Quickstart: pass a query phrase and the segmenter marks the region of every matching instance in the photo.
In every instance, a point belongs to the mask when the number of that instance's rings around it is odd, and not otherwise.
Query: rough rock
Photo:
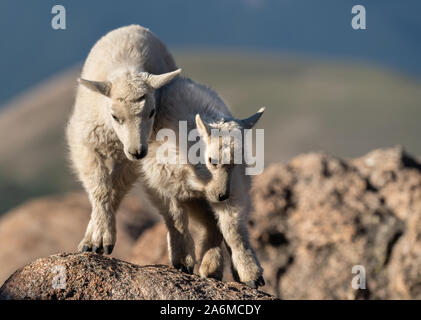
[[[141,266],[91,253],[81,254],[61,254],[39,259],[15,272],[0,289],[0,299],[98,299],[102,300],[109,299],[209,299],[274,299],[274,297],[262,292],[237,283],[230,283],[218,281],[211,279],[203,279],[196,275],[185,274],[167,266],[158,265],[152,266]]]
[[[266,286],[261,289],[285,299],[346,299],[421,298],[421,164],[403,151],[401,147],[376,150],[360,158],[352,160],[342,159],[323,153],[311,153],[298,156],[286,165],[280,164],[271,165],[262,175],[256,177],[252,193],[255,209],[251,222],[251,238],[265,269]],[[366,274],[366,289],[354,289],[351,284],[356,275],[361,275],[360,271],[352,270],[357,265],[364,266]]]
[[[64,251],[73,252],[77,250],[77,246],[84,234],[90,215],[90,205],[86,195],[79,193],[74,193],[61,196],[40,198],[26,203],[0,217],[0,284],[4,282],[8,276],[18,268],[37,258]],[[117,242],[112,256],[123,258],[127,258],[134,242],[143,231],[155,223],[156,217],[147,210],[143,204],[133,197],[127,197],[123,202],[117,214]]]

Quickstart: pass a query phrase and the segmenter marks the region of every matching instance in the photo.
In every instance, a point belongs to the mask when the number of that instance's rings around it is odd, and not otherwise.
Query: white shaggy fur
[[[168,246],[171,262],[177,268],[191,273],[196,262],[193,240],[188,230],[189,215],[204,225],[200,272],[201,276],[221,278],[223,266],[221,244],[224,239],[231,254],[234,274],[237,280],[254,287],[264,284],[263,271],[249,242],[246,221],[251,208],[249,195],[250,183],[243,164],[221,164],[221,155],[226,152],[233,154],[233,144],[222,144],[220,139],[211,140],[209,134],[211,128],[226,129],[251,128],[261,116],[263,110],[245,120],[236,120],[215,92],[188,79],[178,78],[164,86],[178,74],[175,63],[163,44],[147,30],[137,26],[130,26],[113,31],[100,40],[93,48],[82,71],[82,80],[78,90],[74,112],[68,126],[67,133],[72,163],[90,197],[92,208],[92,215],[84,238],[79,246],[80,250],[110,253],[115,243],[115,213],[121,201],[137,178],[141,176],[146,191],[164,219],[168,229]],[[166,164],[158,162],[157,152],[164,142],[156,139],[160,129],[171,129],[178,134],[179,121],[187,121],[188,131],[197,128],[206,144],[205,164]],[[187,155],[176,142],[172,147],[180,158],[187,159]],[[148,72],[156,74],[168,73],[159,78],[152,78]],[[217,159],[218,164],[211,163],[207,159]]]
[[[251,128],[261,116],[263,110],[245,120],[234,119],[227,107],[214,91],[185,78],[178,78],[161,89],[161,98],[157,105],[157,115],[149,146],[149,153],[140,163],[139,169],[146,189],[155,205],[163,215],[169,231],[168,240],[171,261],[174,265],[191,271],[195,263],[194,244],[188,230],[188,216],[194,218],[203,225],[204,235],[202,243],[200,274],[207,277],[221,278],[223,266],[221,247],[223,239],[231,252],[233,270],[237,279],[254,287],[264,284],[262,276],[263,271],[249,242],[246,224],[251,208],[249,195],[250,177],[245,175],[244,158],[241,164],[233,164],[233,143],[224,146],[218,138],[212,144],[207,130],[212,129],[229,130]],[[203,164],[167,164],[157,163],[157,149],[165,142],[157,141],[156,136],[160,129],[169,128],[178,134],[179,121],[187,121],[187,131],[198,129],[206,145]],[[180,149],[178,143],[173,146],[180,158],[186,159],[187,155]],[[228,151],[231,155],[229,164],[222,164],[222,155]],[[218,200],[219,194],[230,197],[223,201]],[[219,161],[216,165],[209,162],[209,158]],[[189,142],[188,149],[196,142]]]

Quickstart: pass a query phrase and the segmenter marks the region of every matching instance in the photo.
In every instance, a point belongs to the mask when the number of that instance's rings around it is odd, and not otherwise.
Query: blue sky
[[[202,1],[194,0],[116,1],[106,0],[76,1],[61,1],[1,0],[0,5],[0,21],[1,51],[0,67],[2,78],[0,89],[0,104],[39,81],[84,59],[90,48],[99,37],[110,30],[120,26],[135,23],[148,27],[172,48],[195,47],[240,48],[244,51],[251,50],[271,51],[340,60],[355,60],[376,64],[421,78],[421,18],[421,0],[366,0],[362,1],[340,0],[227,0]],[[356,4],[365,5],[367,12],[367,30],[354,31],[351,27],[351,7]],[[67,30],[52,30],[51,25],[51,9],[56,3],[66,7]]]

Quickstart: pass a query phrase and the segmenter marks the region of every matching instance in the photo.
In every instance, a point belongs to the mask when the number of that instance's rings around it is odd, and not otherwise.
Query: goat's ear
[[[248,118],[241,120],[240,121],[241,125],[246,129],[250,129],[254,127],[254,126],[260,118],[265,110],[265,109],[266,108],[262,107],[253,115]]]
[[[99,82],[97,81],[92,81],[80,78],[79,77],[78,81],[80,84],[91,90],[99,93],[103,95],[108,97],[110,96],[111,88],[111,83],[108,81]]]
[[[177,69],[177,70],[170,72],[158,75],[150,74],[148,75],[147,82],[153,89],[157,89],[163,86],[168,83],[178,75],[181,73],[181,69]]]
[[[201,118],[199,114],[196,114],[196,118],[195,118],[197,129],[199,133],[202,137],[209,137],[210,133],[210,129],[207,124],[204,123]]]

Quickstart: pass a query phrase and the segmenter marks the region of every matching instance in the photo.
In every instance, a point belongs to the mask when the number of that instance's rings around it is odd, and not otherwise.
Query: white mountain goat
[[[244,174],[246,165],[243,158],[240,164],[234,164],[235,148],[244,149],[234,140],[227,144],[221,139],[211,137],[212,130],[220,131],[249,129],[253,127],[263,113],[263,108],[246,120],[238,120],[233,117],[227,107],[214,91],[185,78],[177,78],[160,90],[161,97],[157,104],[157,113],[149,146],[149,153],[140,163],[139,167],[144,186],[152,201],[164,218],[168,229],[168,245],[171,262],[177,268],[191,273],[195,264],[194,243],[188,229],[188,216],[192,217],[203,225],[204,234],[202,239],[200,275],[206,277],[222,278],[223,266],[223,258],[220,245],[224,239],[231,255],[234,278],[253,287],[264,286],[263,270],[249,242],[246,223],[252,207],[249,195],[250,177]],[[187,148],[180,148],[179,121],[186,121],[187,132],[197,129],[205,145],[202,161],[196,164],[189,162],[195,141],[188,141]],[[167,150],[169,154],[172,150],[178,157],[177,163],[173,164],[161,160],[163,156],[161,150]],[[162,131],[175,133],[177,139],[163,139]],[[223,157],[229,153],[229,162],[224,164]]]
[[[211,129],[229,130],[251,128],[261,116],[263,109],[246,120],[236,120],[215,92],[188,79],[178,78],[170,82],[178,73],[175,63],[163,44],[147,30],[140,27],[132,26],[115,30],[99,40],[90,53],[84,67],[76,99],[75,108],[68,126],[67,133],[72,163],[90,197],[92,213],[85,236],[79,246],[79,250],[110,254],[115,243],[115,213],[121,201],[137,178],[141,177],[147,194],[164,219],[168,229],[168,246],[171,264],[181,270],[192,274],[196,261],[193,240],[188,230],[189,216],[195,219],[204,226],[204,231],[199,272],[204,277],[222,278],[223,262],[221,246],[224,239],[231,255],[233,272],[236,279],[253,287],[264,286],[263,270],[249,242],[246,222],[252,206],[249,197],[250,177],[245,174],[246,163],[234,163],[234,152],[237,141],[226,143],[221,139],[211,138]],[[201,162],[194,164],[189,162],[189,152],[195,141],[187,141],[187,148],[182,148],[179,133],[180,121],[185,121],[188,132],[197,128],[205,146]],[[176,163],[161,162],[163,146],[178,157]],[[174,132],[177,139],[162,139],[164,130]],[[223,156],[230,154],[229,163],[224,163]]]
[[[79,246],[79,250],[112,253],[116,238],[114,214],[124,195],[136,179],[136,163],[128,160],[142,159],[147,153],[148,143],[155,116],[155,91],[179,74],[174,60],[160,40],[148,30],[139,26],[128,26],[112,31],[100,39],[91,50],[84,65],[78,87],[74,109],[67,127],[67,137],[72,165],[88,194],[92,207],[92,212],[85,236]]]

